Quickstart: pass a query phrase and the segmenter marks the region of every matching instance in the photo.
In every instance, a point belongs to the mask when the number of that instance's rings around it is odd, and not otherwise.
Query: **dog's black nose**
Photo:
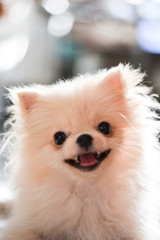
[[[92,144],[93,139],[91,135],[87,134],[82,134],[84,135],[81,135],[77,138],[76,143],[81,147],[86,149],[87,150]]]

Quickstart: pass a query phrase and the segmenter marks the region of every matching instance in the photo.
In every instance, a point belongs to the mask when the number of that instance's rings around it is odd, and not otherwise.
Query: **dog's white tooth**
[[[77,156],[73,159],[77,162],[80,162],[78,160],[78,156]]]

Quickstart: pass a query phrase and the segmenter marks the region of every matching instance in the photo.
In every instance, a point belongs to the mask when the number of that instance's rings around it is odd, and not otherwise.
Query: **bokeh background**
[[[69,78],[78,73],[89,72],[94,72],[101,68],[108,68],[116,65],[120,62],[126,63],[130,62],[135,67],[139,67],[147,73],[146,84],[153,84],[156,92],[160,92],[160,67],[160,0],[34,0],[0,0],[0,131],[3,132],[3,123],[6,117],[5,110],[8,103],[4,96],[6,92],[5,87],[16,85],[35,83],[50,84],[61,78]]]
[[[70,78],[78,73],[91,72],[95,72],[100,68],[109,68],[116,65],[120,62],[126,63],[130,62],[135,68],[139,67],[146,72],[147,76],[145,80],[147,85],[154,85],[154,91],[160,93],[160,0],[0,0],[0,132],[3,133],[3,124],[7,116],[5,112],[6,107],[10,104],[5,97],[6,92],[5,87],[16,85],[36,83],[49,84],[56,82],[59,78],[63,79]],[[4,175],[0,172],[0,198],[7,196],[6,185],[4,188]],[[4,161],[4,152],[0,157],[0,169],[3,169]],[[0,148],[2,144],[2,138],[0,138]],[[1,220],[0,227],[4,226]]]

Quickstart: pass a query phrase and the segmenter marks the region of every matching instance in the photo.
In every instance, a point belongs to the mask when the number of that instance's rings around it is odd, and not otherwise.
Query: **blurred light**
[[[28,1],[24,0],[19,0],[15,1],[11,7],[10,12],[9,10],[9,14],[8,16],[10,20],[16,23],[18,22],[18,23],[20,22],[21,23],[26,20],[30,13],[32,5],[33,2],[29,0]]]
[[[144,3],[145,0],[126,0],[126,2],[129,2],[127,3],[135,5],[139,5],[143,3]]]
[[[103,2],[104,7],[109,14],[114,18],[121,20],[130,22],[134,22],[135,20],[135,12],[133,8],[133,6],[132,6],[126,2],[125,1],[113,0],[109,0],[111,1],[107,1]]]
[[[2,72],[10,70],[22,61],[27,52],[29,44],[29,38],[25,35],[15,35],[15,36],[9,39],[0,41],[0,71]]]
[[[66,13],[64,14],[50,17],[49,21],[48,22],[48,31],[54,36],[58,37],[62,37],[68,34],[71,30],[73,26],[74,20],[74,16],[70,13]]]
[[[156,2],[152,0],[147,0],[149,1],[145,1],[145,3],[140,6],[137,6],[137,11],[140,17],[144,19],[153,20],[160,20],[160,2]]]
[[[4,229],[4,228],[7,224],[7,221],[4,219],[0,219],[0,231]]]
[[[152,21],[140,21],[137,27],[137,41],[139,45],[143,50],[147,52],[156,54],[160,54],[160,22]]]
[[[0,194],[1,192],[0,197],[0,202],[4,202],[8,200],[11,200],[13,196],[12,197],[11,191],[10,191],[8,186],[6,185],[1,185],[0,188]]]
[[[70,4],[68,0],[56,0],[58,1],[50,0],[45,0],[42,2],[42,6],[46,9],[45,10],[51,14],[57,15],[60,14],[64,13],[68,8]]]

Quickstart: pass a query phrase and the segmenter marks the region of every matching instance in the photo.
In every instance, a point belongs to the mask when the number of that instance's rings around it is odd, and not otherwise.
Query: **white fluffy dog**
[[[9,164],[12,168],[12,187],[14,187],[15,199],[11,217],[6,228],[0,238],[2,240],[36,240],[40,239],[63,240],[160,240],[160,190],[159,181],[160,177],[158,135],[160,126],[156,112],[160,107],[154,96],[150,94],[150,89],[141,83],[144,75],[128,66],[120,65],[107,71],[103,70],[94,75],[87,74],[75,78],[69,81],[61,81],[56,84],[49,86],[34,85],[29,87],[15,88],[10,90],[9,96],[13,104],[11,108],[12,116],[10,122],[10,128],[8,138],[12,144],[10,154]]]

